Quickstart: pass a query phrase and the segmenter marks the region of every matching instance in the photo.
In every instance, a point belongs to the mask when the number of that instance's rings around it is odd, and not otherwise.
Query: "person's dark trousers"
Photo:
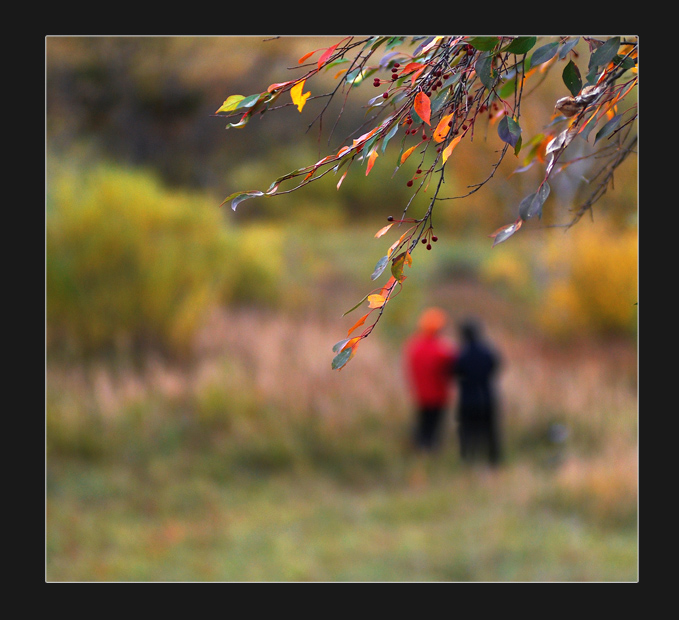
[[[459,423],[460,455],[462,459],[468,462],[484,456],[491,465],[498,465],[501,457],[497,427],[494,415],[488,411],[468,411],[460,416]]]

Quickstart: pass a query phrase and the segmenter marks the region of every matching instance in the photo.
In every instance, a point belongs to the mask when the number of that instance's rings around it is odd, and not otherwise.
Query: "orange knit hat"
[[[423,332],[430,334],[436,333],[443,329],[447,322],[447,314],[440,308],[433,307],[424,311],[420,317],[418,324],[419,329]]]

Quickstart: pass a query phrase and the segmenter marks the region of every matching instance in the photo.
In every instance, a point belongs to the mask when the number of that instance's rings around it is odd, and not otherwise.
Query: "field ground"
[[[216,316],[199,343],[200,360],[189,369],[151,360],[143,370],[48,366],[46,502],[46,580],[51,581],[632,581],[638,580],[636,352],[633,343],[551,347],[490,323],[488,329],[507,360],[501,381],[505,462],[499,470],[463,466],[458,458],[451,416],[443,451],[426,461],[408,449],[411,414],[394,344],[378,337],[365,341],[356,357],[340,373],[329,371],[328,333],[337,326],[317,317],[293,318],[268,311],[232,310]],[[568,433],[562,444],[549,439],[556,424]]]

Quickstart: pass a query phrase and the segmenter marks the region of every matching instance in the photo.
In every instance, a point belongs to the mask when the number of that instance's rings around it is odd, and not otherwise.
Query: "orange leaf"
[[[380,128],[380,126],[374,128],[370,131],[365,134],[364,134],[357,139],[353,140],[353,147],[355,147],[360,144],[366,141],[376,133]]]
[[[337,189],[338,191],[342,183],[348,172],[348,170],[344,172],[344,173],[337,184]]]
[[[375,235],[375,238],[378,238],[382,236],[393,226],[393,222],[380,229]]]
[[[438,143],[442,142],[446,136],[449,132],[450,128],[449,123],[453,117],[455,113],[451,113],[443,117],[439,122],[435,130],[433,135],[433,139]]]
[[[400,245],[412,229],[410,229],[404,233],[403,234],[389,249],[387,253],[387,256],[391,256],[395,249],[400,246]]]
[[[351,339],[342,347],[341,351],[346,350],[344,349],[350,348],[355,349],[358,343],[361,339],[360,335],[359,337],[355,337]]]
[[[371,170],[378,155],[378,153],[377,149],[374,149],[370,154],[368,159],[366,171],[366,176],[368,175]]]
[[[404,152],[401,158],[400,163],[403,164],[412,153],[417,146],[419,146],[420,145],[415,145]]]
[[[453,150],[461,140],[463,136],[459,135],[451,141],[449,145],[445,148],[442,154],[442,157],[444,164],[451,154]]]
[[[369,315],[371,313],[368,313],[365,315],[356,322],[348,331],[347,336],[348,336],[356,329],[365,323],[365,321]]]
[[[429,125],[431,125],[430,121],[431,109],[431,103],[429,98],[424,92],[420,91],[415,97],[414,106],[415,111],[422,120]]]
[[[318,51],[320,50],[316,49],[304,55],[298,60],[298,64],[301,64],[311,56]],[[321,49],[323,48],[318,48]]]
[[[380,293],[381,296],[386,298],[387,295],[391,287],[395,284],[396,280],[392,274],[389,279],[385,284],[381,290]]]

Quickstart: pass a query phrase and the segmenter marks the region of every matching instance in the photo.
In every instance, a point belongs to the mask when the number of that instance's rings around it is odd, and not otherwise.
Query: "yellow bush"
[[[185,353],[205,314],[218,303],[232,300],[238,293],[240,267],[252,259],[241,256],[239,232],[225,225],[222,211],[212,199],[165,189],[151,174],[102,165],[92,170],[76,173],[59,172],[48,186],[46,229],[46,276],[48,344],[67,344],[79,354],[122,347],[151,346],[173,353]],[[258,279],[265,276],[266,267],[259,264]],[[266,284],[271,287],[276,283],[268,279]],[[277,261],[268,254],[272,265]]]
[[[602,220],[594,223],[583,221],[565,233],[550,237],[543,257],[549,279],[538,312],[539,323],[551,334],[564,336],[575,332],[613,334],[634,333],[637,315],[638,241],[636,229],[620,229]]]

